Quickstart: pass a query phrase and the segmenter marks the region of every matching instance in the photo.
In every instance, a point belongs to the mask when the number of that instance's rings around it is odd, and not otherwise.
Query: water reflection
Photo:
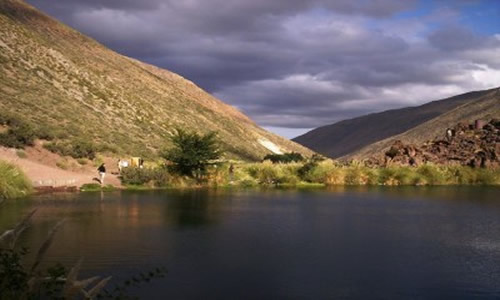
[[[219,221],[222,216],[221,213],[221,207],[226,199],[228,198],[227,193],[215,190],[200,189],[192,191],[185,190],[181,191],[174,191],[165,196],[164,215],[165,220],[168,224],[172,224],[181,227],[186,227],[186,228],[203,226],[215,224]]]
[[[22,242],[34,248],[42,242],[49,229],[62,218],[69,220],[57,235],[47,261],[60,261],[70,266],[82,256],[86,259],[85,269],[91,274],[110,274],[119,279],[160,264],[170,269],[166,281],[150,287],[142,296],[189,299],[210,298],[231,298],[244,292],[248,298],[435,298],[500,298],[500,243],[500,192],[498,188],[472,187],[397,188],[393,187],[336,187],[329,189],[294,190],[188,190],[67,194],[38,197],[34,199],[8,202],[0,210],[0,229],[6,228],[35,206],[39,208],[32,228],[26,232]]]

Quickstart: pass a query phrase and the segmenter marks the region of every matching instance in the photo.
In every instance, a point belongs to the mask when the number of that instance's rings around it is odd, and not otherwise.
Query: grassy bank
[[[330,160],[319,162],[290,163],[284,164],[280,163],[274,164],[268,161],[260,163],[247,163],[235,164],[231,173],[229,164],[221,164],[210,168],[206,176],[197,179],[170,173],[166,168],[160,167],[144,169],[128,169],[121,175],[124,186],[130,186],[134,189],[148,187],[152,188],[165,187],[183,188],[188,187],[202,187],[235,186],[247,187],[256,186],[315,186],[358,185],[416,186],[425,185],[500,185],[500,170],[486,169],[478,169],[462,166],[445,166],[429,164],[418,167],[408,167],[396,166],[385,168],[369,168],[356,163],[342,165]]]
[[[5,199],[16,198],[28,195],[32,192],[32,188],[31,183],[22,171],[18,168],[6,162],[0,161],[0,200]]]

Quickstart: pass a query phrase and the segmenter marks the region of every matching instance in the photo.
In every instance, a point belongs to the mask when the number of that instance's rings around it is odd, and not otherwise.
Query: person
[[[106,170],[105,163],[102,163],[97,170],[98,170],[100,177],[100,182],[102,186],[104,183],[104,176],[105,178]]]
[[[453,136],[453,132],[451,128],[448,128],[446,131],[446,136],[448,141],[450,141],[451,140]]]
[[[121,175],[122,167],[122,160],[120,159],[118,159],[118,170]]]
[[[233,183],[234,166],[231,162],[228,172],[229,172],[230,182],[231,183]]]

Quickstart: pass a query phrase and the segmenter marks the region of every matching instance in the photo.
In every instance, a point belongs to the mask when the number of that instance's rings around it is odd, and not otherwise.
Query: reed
[[[258,186],[306,186],[311,184],[315,186],[322,185],[326,186],[341,185],[377,185],[400,186],[439,185],[500,185],[500,169],[475,169],[468,166],[425,164],[418,167],[400,166],[392,166],[381,168],[366,167],[361,162],[354,162],[347,164],[342,164],[332,160],[298,162],[286,163],[273,163],[267,160],[260,163],[239,163],[233,164],[233,171],[229,173],[229,163],[215,165],[208,169],[205,175],[197,180],[176,174],[170,174],[165,167],[157,167],[146,171],[132,170],[127,171],[127,178],[123,183],[135,182],[131,179],[138,178],[135,186],[158,187],[157,182],[162,182],[163,186],[175,188],[206,187],[237,186],[245,187]],[[151,174],[161,174],[162,180],[153,180]]]
[[[29,195],[32,191],[32,187],[31,183],[25,175],[20,169],[13,165],[2,161],[0,161],[0,199],[6,199],[17,198]]]

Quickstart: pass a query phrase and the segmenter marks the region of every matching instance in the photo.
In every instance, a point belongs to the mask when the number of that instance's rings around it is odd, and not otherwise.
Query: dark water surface
[[[0,230],[7,228],[33,207],[39,207],[31,228],[24,234],[22,243],[32,248],[39,246],[47,232],[58,221],[66,217],[67,222],[58,233],[49,254],[48,262],[59,261],[70,267],[82,256],[85,260],[85,275],[113,275],[115,283],[156,266],[165,266],[168,270],[167,276],[144,286],[138,293],[145,299],[431,299],[500,299],[500,189],[477,187],[439,187],[435,188],[361,188],[299,191],[295,190],[243,191],[218,190],[88,193],[37,197],[31,200],[9,202],[0,207]]]

